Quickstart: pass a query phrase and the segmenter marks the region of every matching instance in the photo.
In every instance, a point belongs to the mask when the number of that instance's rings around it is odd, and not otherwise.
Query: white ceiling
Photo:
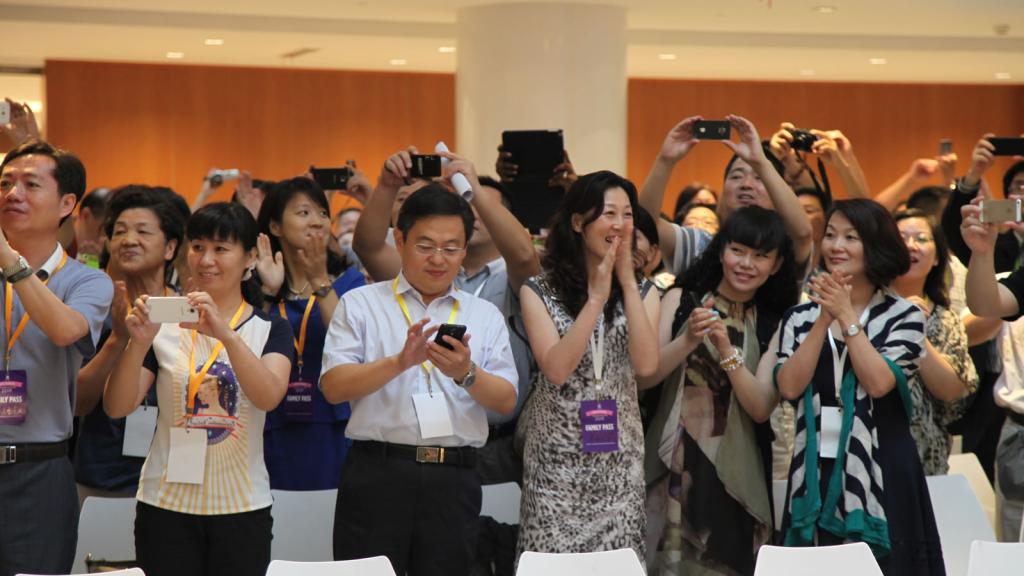
[[[1024,0],[604,0],[627,8],[629,32],[628,74],[635,77],[904,82],[1024,83]],[[40,67],[46,58],[266,66],[455,72],[457,54],[437,52],[440,46],[454,46],[459,8],[490,3],[485,0],[101,0],[23,0],[19,3],[0,2],[0,20],[3,26],[0,66]],[[280,55],[305,48],[317,50],[290,61]],[[222,38],[223,46],[204,46],[205,38]],[[184,52],[183,60],[167,60],[167,51]],[[1002,24],[1010,26],[1006,36],[998,36],[993,27]],[[820,4],[836,7],[830,15],[814,10]],[[868,58],[886,58],[886,65],[870,65]],[[391,66],[393,58],[406,60],[405,66]],[[675,60],[659,59],[660,54],[675,54]],[[1011,79],[996,79],[996,73],[1008,73]]]

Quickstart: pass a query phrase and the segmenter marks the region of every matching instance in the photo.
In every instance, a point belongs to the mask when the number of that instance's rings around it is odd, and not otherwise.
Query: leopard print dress
[[[524,453],[524,475],[518,548],[522,551],[567,553],[600,551],[632,547],[643,560],[646,517],[644,506],[643,435],[637,396],[637,386],[627,347],[627,324],[623,306],[619,302],[612,323],[606,324],[603,385],[600,398],[596,390],[592,354],[589,346],[576,369],[562,386],[554,385],[538,371],[533,383],[533,392],[524,411],[527,422]],[[580,424],[581,401],[614,398],[617,404],[619,425],[619,451],[604,453],[583,453]],[[526,282],[542,299],[560,335],[565,335],[575,320],[555,298],[543,275]]]

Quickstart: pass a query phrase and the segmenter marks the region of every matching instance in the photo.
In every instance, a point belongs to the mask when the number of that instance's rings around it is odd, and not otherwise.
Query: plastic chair
[[[273,560],[269,565],[266,576],[396,576],[389,560],[384,555],[370,558],[345,561],[321,562],[296,562],[280,560]]]
[[[1000,576],[1021,574],[1021,568],[1024,564],[1024,543],[1001,543],[976,541],[971,544],[969,563],[966,576]]]
[[[133,498],[111,498],[90,496],[84,500],[80,514],[78,530],[78,539],[72,573],[77,574],[87,573],[88,569],[86,562],[87,557],[92,561],[102,560],[116,562],[131,561],[135,559],[135,550],[134,529],[137,501]]]
[[[273,519],[273,539],[271,545],[271,558],[277,560],[287,560],[305,562],[321,562],[333,560],[333,530],[335,506],[338,491],[334,489],[321,491],[272,491],[274,501],[271,511]]]
[[[102,572],[109,576],[145,576],[145,572],[142,572],[142,568],[128,568],[124,570],[116,570],[113,572]],[[36,574],[19,574],[16,576],[41,576]],[[78,574],[78,572],[74,572],[71,574]]]
[[[524,552],[520,557],[516,576],[645,576],[644,569],[633,549],[627,548],[618,550],[587,553],[569,553],[561,554],[530,552]]]
[[[941,544],[947,575],[961,575],[966,573],[971,545],[976,540],[994,542],[996,538],[992,527],[966,477],[958,474],[939,476],[931,476],[926,478]]]
[[[974,453],[970,453],[964,454],[953,454],[948,458],[949,474],[960,474],[966,477],[974,493],[993,528],[996,528],[996,499],[993,487]]]
[[[762,546],[759,551],[754,576],[820,576],[824,574],[831,576],[883,576],[881,571],[868,545],[861,542],[836,546],[796,547]]]
[[[482,486],[482,503],[480,515],[490,517],[501,524],[519,525],[521,494],[521,488],[514,482]]]
[[[772,480],[772,493],[774,508],[773,512],[774,520],[774,527],[777,532],[781,530],[785,504],[787,495],[786,492],[788,485],[788,480]]]

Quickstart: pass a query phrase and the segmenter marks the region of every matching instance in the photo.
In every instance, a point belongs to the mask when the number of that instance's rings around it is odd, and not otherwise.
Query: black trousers
[[[470,572],[477,540],[477,524],[481,503],[480,484],[474,469],[452,465],[417,463],[413,460],[396,458],[357,442],[348,453],[340,484],[335,514],[333,545],[335,560],[346,560],[383,555],[389,557],[397,576],[467,576]]]
[[[77,543],[78,519],[78,500],[71,462],[66,456],[43,461],[0,465],[0,576],[12,576],[17,573],[62,574],[70,573]]]
[[[271,507],[249,512],[220,515],[200,515],[175,512],[138,502],[135,526],[135,541],[137,561],[147,576],[264,576],[270,561],[272,532]]]

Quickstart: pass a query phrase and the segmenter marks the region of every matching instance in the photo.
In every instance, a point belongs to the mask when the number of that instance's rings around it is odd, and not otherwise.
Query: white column
[[[487,5],[462,8],[458,13],[456,95],[457,152],[472,158],[481,173],[492,174],[502,130],[543,129],[563,129],[568,152],[579,174],[604,168],[625,174],[627,94],[626,57],[626,12],[624,7],[577,4],[520,3]]]

